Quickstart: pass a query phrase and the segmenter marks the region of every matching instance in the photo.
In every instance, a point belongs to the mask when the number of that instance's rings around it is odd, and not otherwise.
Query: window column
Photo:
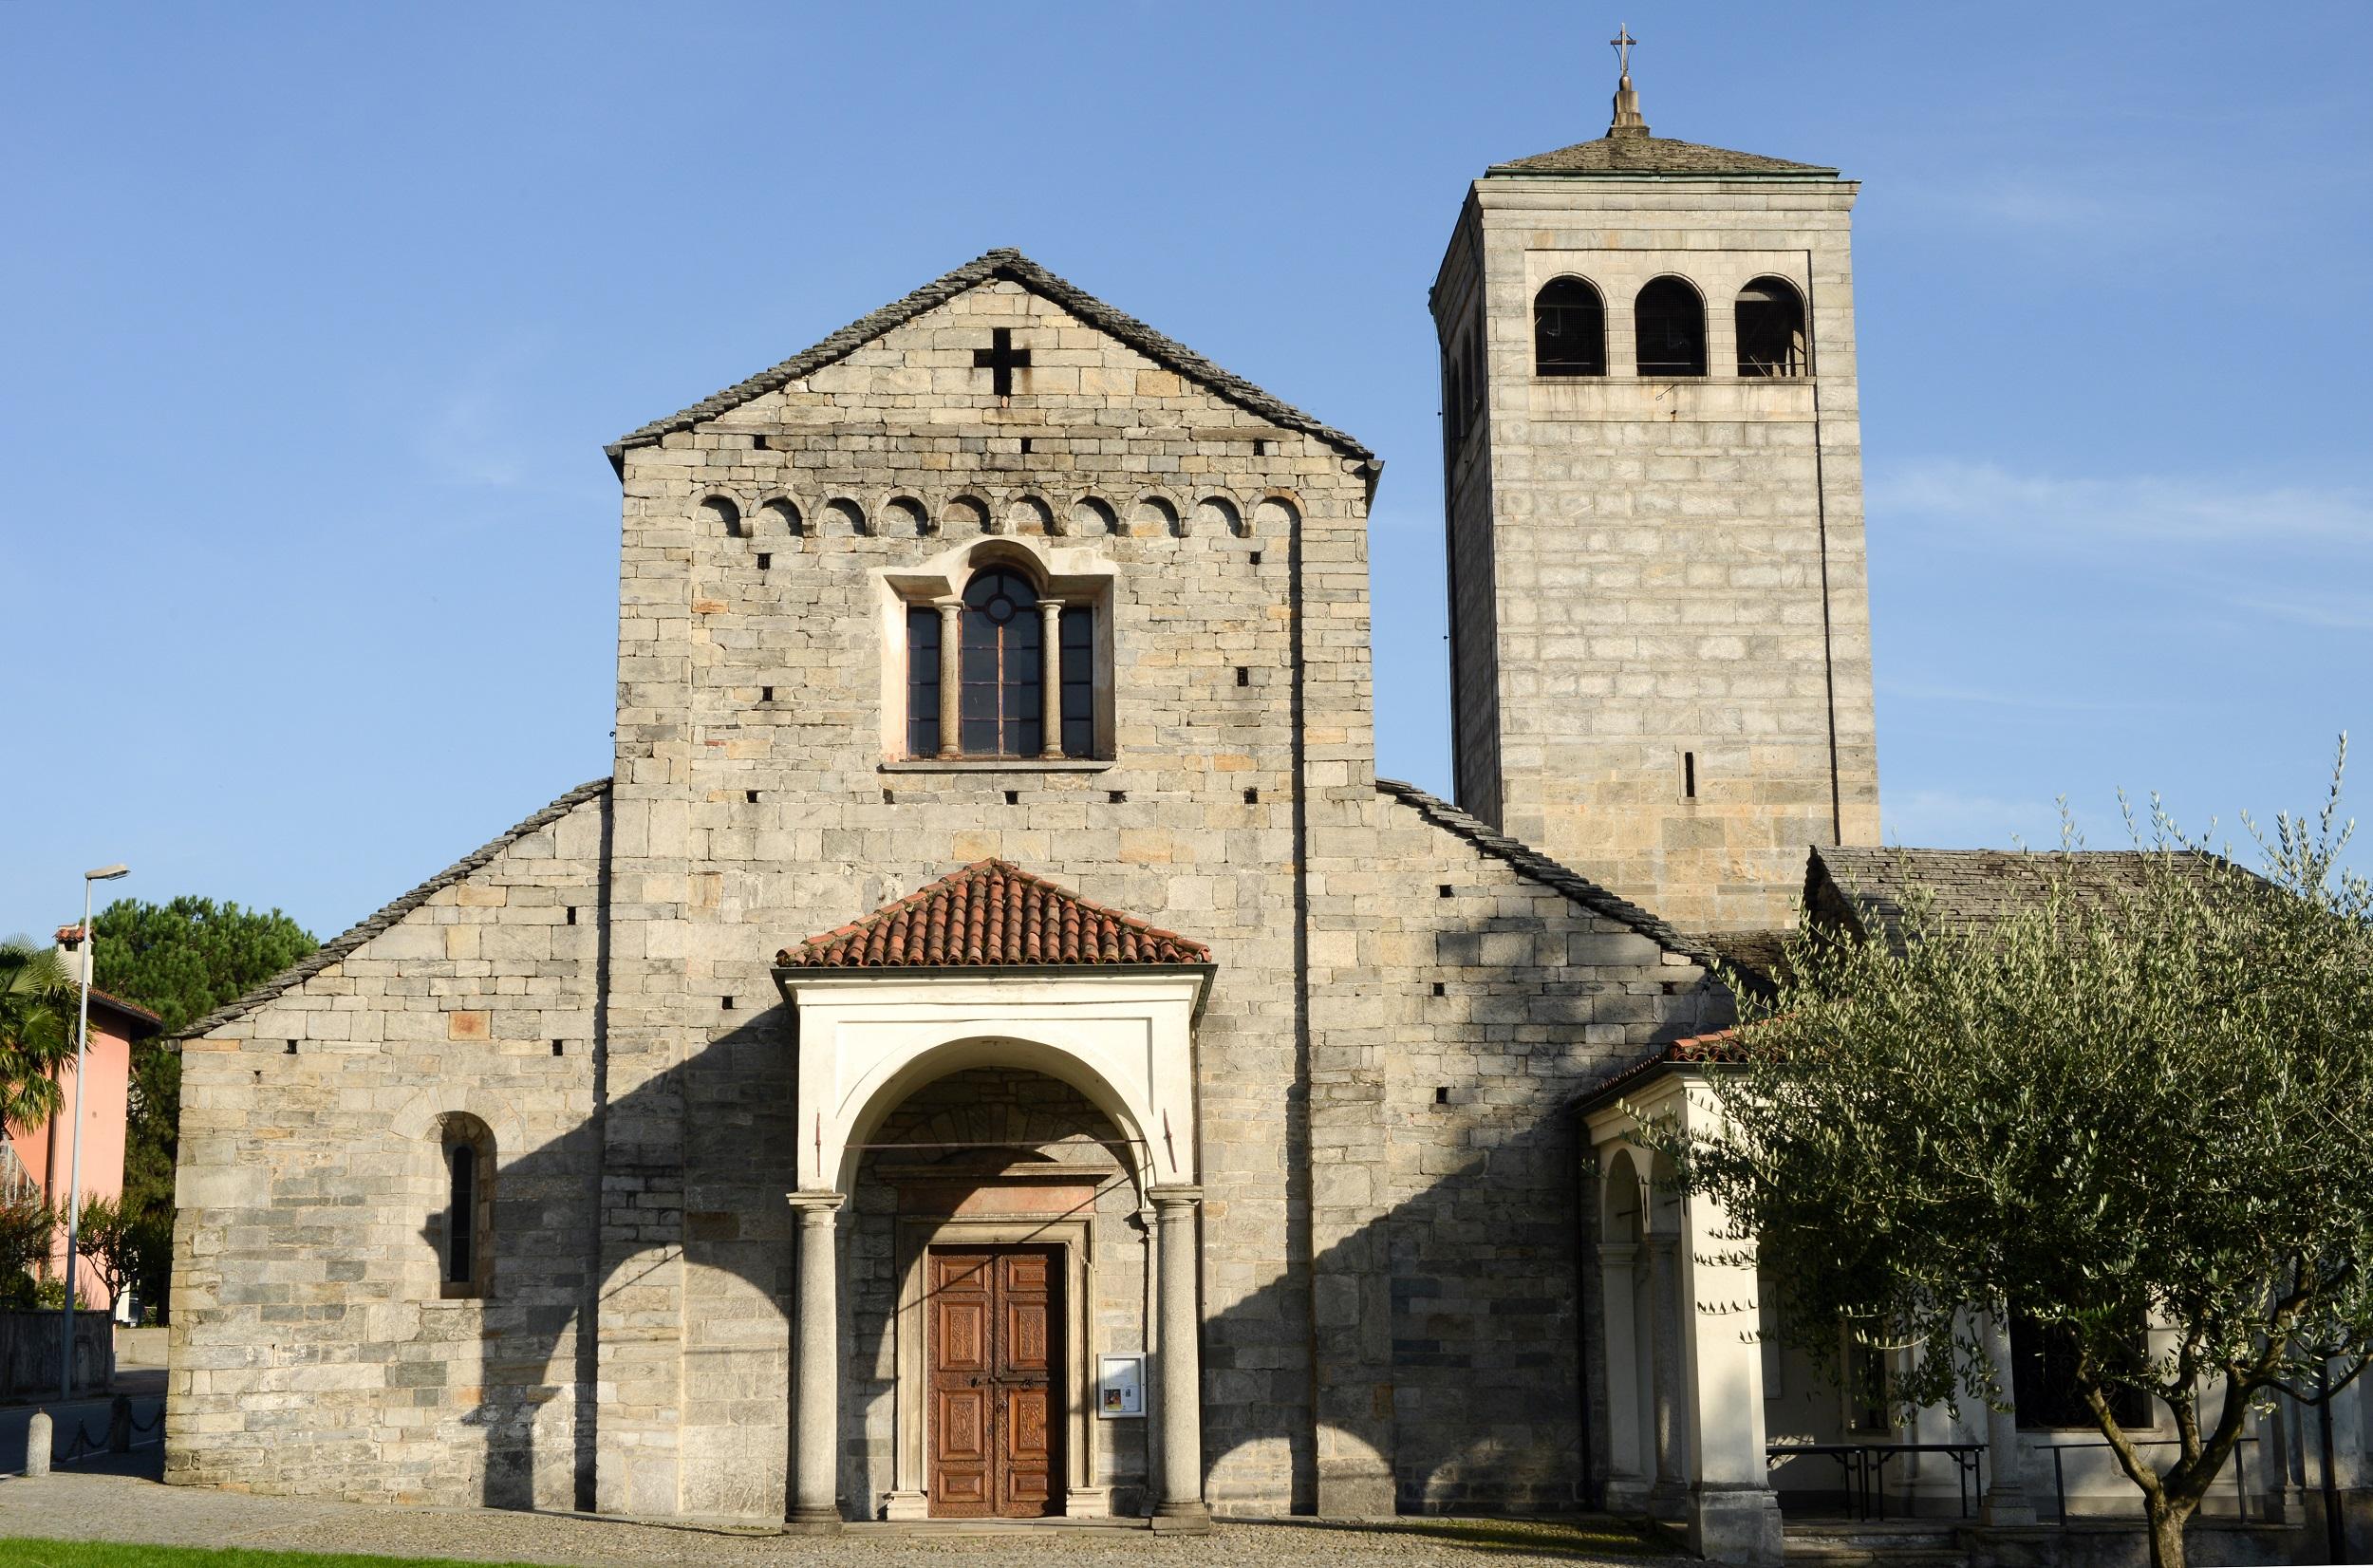
[[[939,756],[955,757],[962,755],[961,727],[961,653],[963,604],[961,598],[949,597],[933,601],[941,616],[940,670]]]
[[[1042,619],[1042,756],[1050,760],[1063,757],[1061,616],[1064,607],[1059,601],[1048,597],[1039,601]]]

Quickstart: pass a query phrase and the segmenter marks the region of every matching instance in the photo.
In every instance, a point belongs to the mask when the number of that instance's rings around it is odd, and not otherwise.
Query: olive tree
[[[1646,1134],[1674,1159],[1681,1186],[1719,1200],[1740,1243],[1753,1242],[1783,1335],[1832,1366],[1840,1322],[1895,1366],[1882,1394],[1898,1409],[1971,1398],[2001,1409],[2008,1400],[1972,1313],[2035,1323],[2068,1346],[2077,1393],[2141,1497],[2157,1568],[2184,1562],[2184,1530],[2251,1421],[2280,1393],[2310,1401],[2347,1385],[2373,1349],[2373,888],[2343,868],[2339,773],[2319,816],[2277,819],[2257,875],[2179,832],[2155,798],[2135,833],[2134,874],[2106,887],[2074,845],[2035,856],[2040,896],[1994,924],[1951,927],[1914,906],[1897,936],[1805,931],[1790,944],[1777,995],[1744,1003],[1731,1069],[1712,1075],[1725,1131],[1693,1140],[1666,1126]],[[2139,1446],[2113,1415],[2121,1392],[2146,1394],[2170,1411],[2177,1439],[2172,1463]]]

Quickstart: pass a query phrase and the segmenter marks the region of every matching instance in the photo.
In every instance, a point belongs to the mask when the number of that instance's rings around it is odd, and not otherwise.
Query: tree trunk
[[[2153,1568],[2186,1568],[2185,1527],[2194,1510],[2190,1506],[2173,1505],[2154,1498],[2147,1505],[2147,1518],[2150,1536],[2150,1560]]]

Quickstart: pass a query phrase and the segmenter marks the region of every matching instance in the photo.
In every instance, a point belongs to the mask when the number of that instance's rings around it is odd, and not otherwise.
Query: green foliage
[[[0,1122],[21,1130],[39,1127],[56,1112],[60,1091],[49,1074],[73,1054],[78,996],[77,979],[52,949],[35,947],[21,938],[0,943]]]
[[[186,895],[161,905],[121,898],[95,916],[94,985],[154,1011],[164,1020],[162,1034],[134,1046],[132,1104],[127,1137],[123,1202],[130,1223],[170,1228],[179,1104],[180,1056],[168,1039],[213,1011],[240,997],[314,950],[316,939],[279,910],[265,912]],[[169,1245],[142,1249],[131,1281],[143,1301],[165,1309],[170,1273]]]
[[[2035,857],[2045,892],[2032,906],[1987,929],[1946,929],[1915,907],[1902,943],[1807,934],[1793,944],[1783,992],[1748,1011],[1737,1036],[1744,1065],[1713,1082],[1728,1134],[1691,1142],[1664,1128],[1650,1135],[1680,1167],[1682,1185],[1722,1203],[1739,1239],[1753,1237],[1784,1334],[1816,1354],[1835,1345],[1840,1320],[1866,1342],[1901,1353],[1886,1394],[1899,1405],[2006,1398],[1970,1313],[2024,1314],[2074,1337],[2079,1392],[2143,1498],[2161,1568],[2181,1561],[2181,1531],[2256,1409],[2277,1391],[2313,1398],[2320,1369],[2344,1387],[2373,1352],[2373,887],[2340,870],[2339,769],[2319,818],[2278,818],[2260,879],[2181,834],[2154,799],[2146,828],[2132,824],[2143,874],[2123,887],[2098,876],[2073,849]],[[2128,1442],[2110,1412],[2118,1389],[2142,1390],[2173,1411],[2181,1453],[2163,1472]],[[2139,1354],[2135,1326],[2157,1328]]]
[[[147,1279],[169,1274],[173,1211],[149,1204],[86,1196],[77,1221],[75,1241],[77,1254],[94,1276],[106,1286],[111,1298],[120,1297],[126,1286]]]
[[[30,1194],[0,1203],[0,1308],[30,1308],[37,1303],[37,1285],[31,1269],[48,1257],[57,1223],[54,1211]]]

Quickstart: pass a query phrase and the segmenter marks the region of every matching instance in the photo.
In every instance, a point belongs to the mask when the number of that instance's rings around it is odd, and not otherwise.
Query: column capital
[[[962,599],[959,596],[950,595],[932,598],[929,602],[933,607],[939,610],[944,618],[952,618],[961,614],[964,607]]]
[[[1602,1264],[1607,1266],[1629,1267],[1633,1265],[1640,1250],[1639,1244],[1632,1242],[1610,1243],[1602,1241],[1598,1248]]]
[[[847,1201],[843,1193],[826,1191],[795,1191],[787,1195],[788,1204],[800,1213],[802,1221],[811,1223],[830,1223],[834,1211]]]
[[[1205,1190],[1198,1185],[1149,1185],[1146,1196],[1158,1207],[1173,1209],[1191,1206],[1202,1202]]]

